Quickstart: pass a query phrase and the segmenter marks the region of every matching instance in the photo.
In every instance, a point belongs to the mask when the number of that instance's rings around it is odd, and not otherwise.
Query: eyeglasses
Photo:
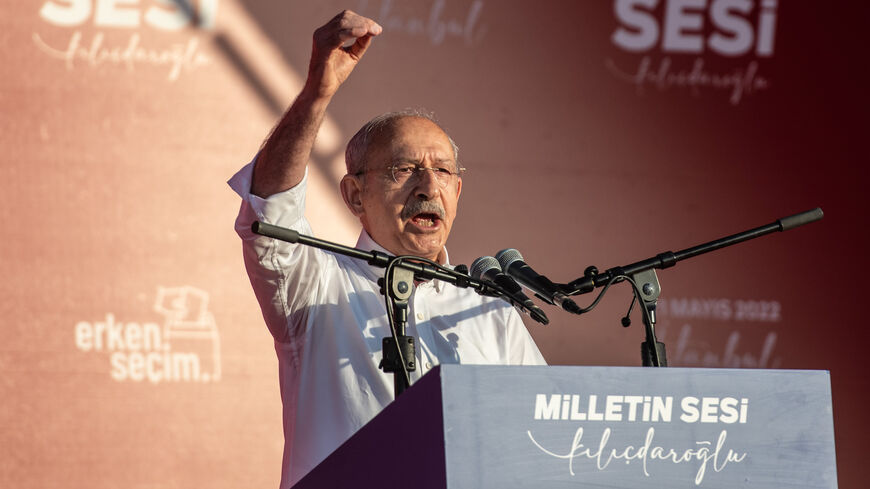
[[[393,181],[400,186],[411,183],[416,184],[421,179],[424,172],[429,171],[434,176],[436,181],[441,187],[445,187],[449,184],[455,181],[455,177],[460,176],[466,169],[460,166],[456,172],[450,168],[441,166],[427,167],[405,163],[391,165],[388,169]],[[364,170],[354,175],[358,176],[369,171],[376,171],[374,170]]]

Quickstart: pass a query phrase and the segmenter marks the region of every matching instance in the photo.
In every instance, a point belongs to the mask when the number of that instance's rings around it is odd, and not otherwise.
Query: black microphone
[[[533,292],[540,298],[548,303],[557,305],[566,311],[576,314],[582,314],[582,310],[578,305],[559,289],[560,288],[546,277],[535,272],[529,265],[525,263],[521,254],[515,249],[506,249],[497,253],[496,257],[503,271],[525,287]]]
[[[471,264],[471,273],[472,277],[493,282],[506,292],[508,296],[504,297],[513,305],[531,316],[534,320],[543,324],[548,324],[549,320],[543,311],[528,297],[522,293],[522,288],[509,276],[503,273],[498,261],[494,257],[485,256],[477,259]]]

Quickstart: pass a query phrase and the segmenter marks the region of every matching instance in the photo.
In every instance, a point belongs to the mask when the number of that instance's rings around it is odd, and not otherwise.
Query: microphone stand
[[[415,337],[405,335],[409,300],[414,288],[414,281],[437,279],[461,288],[472,287],[478,294],[493,297],[500,297],[512,304],[528,312],[525,307],[513,300],[507,292],[491,281],[476,279],[458,271],[447,268],[420,257],[408,256],[394,256],[378,251],[366,251],[301,234],[293,230],[256,221],[251,226],[253,233],[292,243],[303,244],[364,261],[371,265],[386,269],[384,278],[378,280],[382,293],[387,298],[388,318],[392,336],[383,339],[382,359],[379,368],[394,375],[394,397],[396,398],[410,386],[410,372],[415,371],[416,367]]]
[[[658,342],[655,337],[655,307],[661,289],[654,269],[664,269],[674,266],[677,262],[775,232],[787,230],[822,219],[824,215],[820,207],[808,211],[780,219],[768,224],[676,252],[667,251],[650,258],[626,265],[614,267],[600,273],[596,267],[590,266],[584,272],[584,276],[566,284],[557,284],[569,296],[587,293],[599,287],[622,280],[630,279],[634,288],[634,292],[644,309],[643,315],[646,332],[646,338],[642,345],[642,361],[644,366],[667,366],[665,346],[662,342]]]
[[[391,329],[392,336],[382,338],[382,357],[379,367],[386,373],[392,373],[394,380],[394,398],[396,398],[410,386],[410,373],[416,370],[414,337],[405,335],[410,297],[414,288],[414,273],[409,270],[397,267],[389,267],[385,279],[380,279],[381,293],[387,295],[391,303],[392,314]]]

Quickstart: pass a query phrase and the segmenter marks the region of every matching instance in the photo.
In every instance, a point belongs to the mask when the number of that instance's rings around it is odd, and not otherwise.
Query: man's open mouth
[[[436,227],[439,221],[440,221],[440,217],[436,214],[430,213],[421,213],[413,216],[411,220],[414,224],[420,227],[425,228],[429,228]]]

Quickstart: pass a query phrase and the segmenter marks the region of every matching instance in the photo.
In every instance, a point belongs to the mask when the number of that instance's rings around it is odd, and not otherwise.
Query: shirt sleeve
[[[302,181],[294,187],[264,199],[250,192],[255,158],[228,181],[229,186],[241,197],[242,201],[235,223],[235,230],[242,240],[244,260],[247,272],[267,325],[276,341],[287,342],[298,336],[304,323],[301,313],[317,294],[320,274],[316,272],[329,258],[312,247],[289,243],[256,234],[251,229],[251,225],[256,221],[292,229],[303,234],[312,235],[310,225],[304,217],[306,188],[308,176],[307,168]]]

